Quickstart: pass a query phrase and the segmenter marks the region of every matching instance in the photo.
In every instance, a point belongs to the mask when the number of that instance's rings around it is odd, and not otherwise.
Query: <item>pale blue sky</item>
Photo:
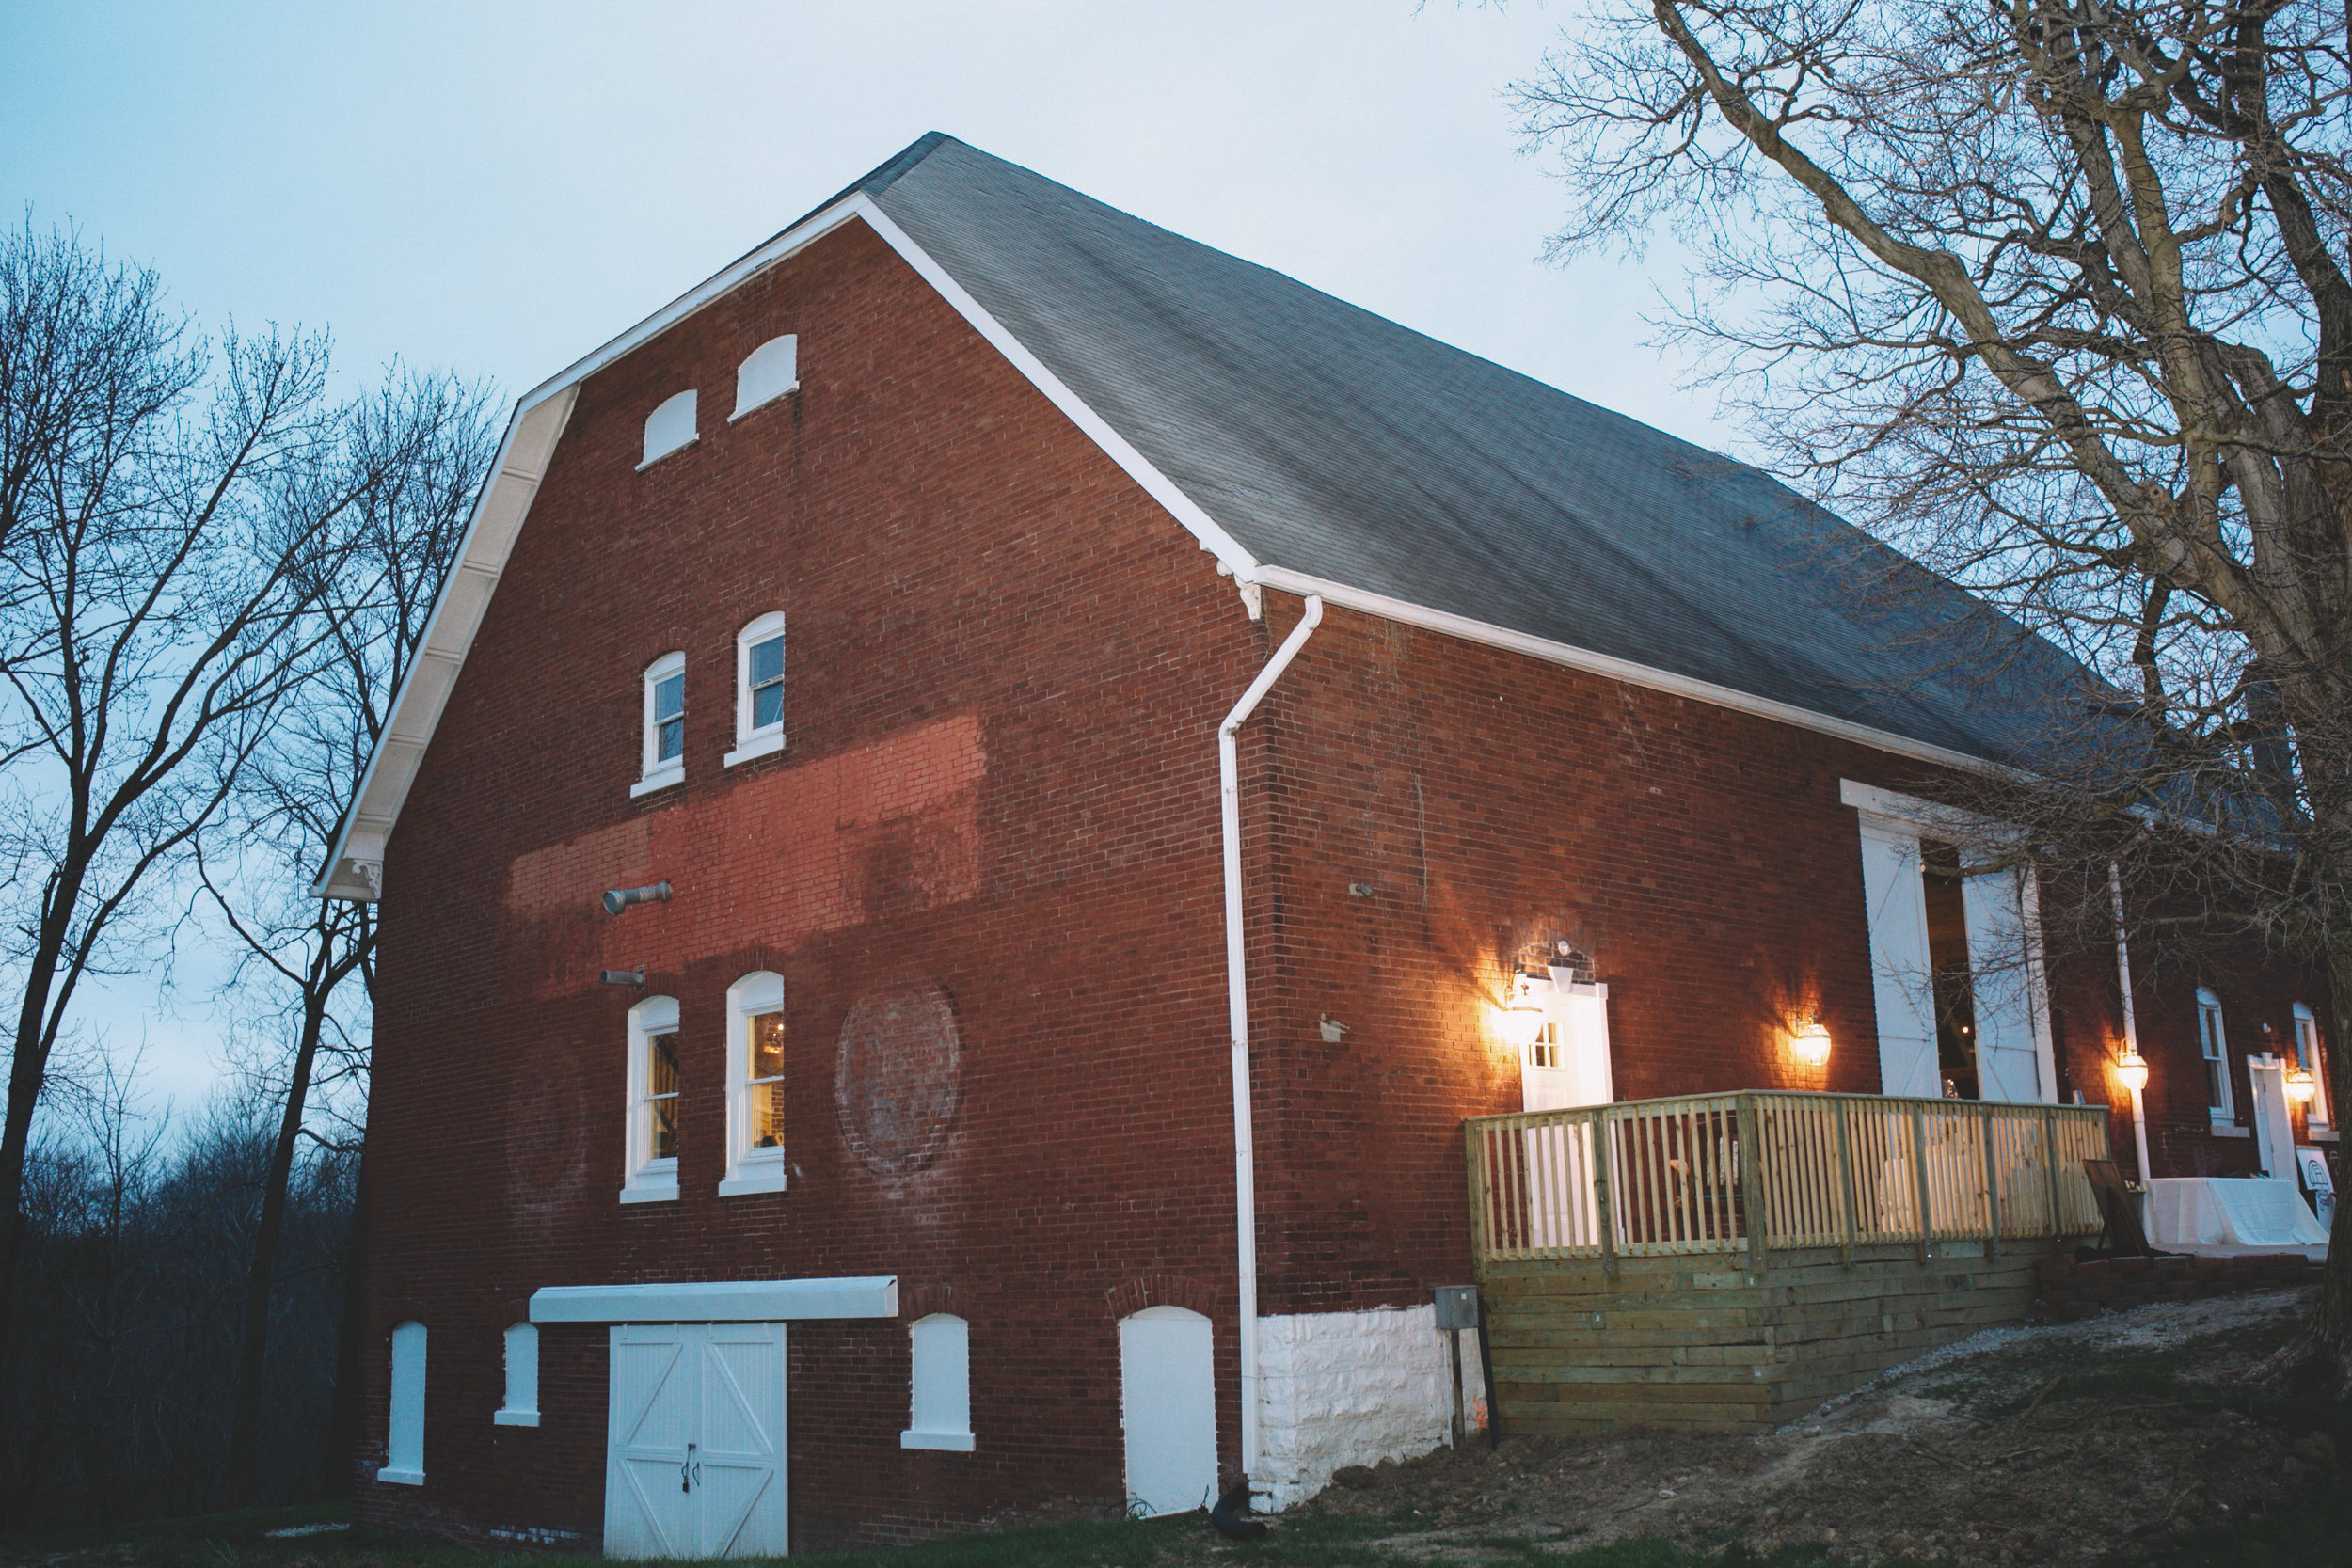
[[[1405,0],[947,3],[766,3],[103,4],[0,2],[0,203],[42,224],[71,218],[115,251],[158,267],[179,301],[208,318],[331,326],[344,368],[362,371],[394,356],[492,378],[510,398],[632,324],[928,130],[940,129],[1129,211],[1668,430],[1721,449],[1737,439],[1708,399],[1676,389],[1682,367],[1644,346],[1654,284],[1678,291],[1680,266],[1662,251],[1643,269],[1589,261],[1562,272],[1537,261],[1561,193],[1518,149],[1501,90],[1533,67],[1565,10],[1523,0],[1507,9]],[[186,1105],[209,1084],[211,1026],[195,998],[158,1013],[143,987],[125,988],[98,1013],[118,1032],[148,1031],[152,1085]]]

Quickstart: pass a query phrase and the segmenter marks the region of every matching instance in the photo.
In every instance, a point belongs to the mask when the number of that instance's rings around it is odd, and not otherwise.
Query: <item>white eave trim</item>
[[[532,1323],[744,1322],[891,1318],[898,1316],[897,1276],[852,1276],[765,1280],[542,1288],[531,1296],[529,1317]]]
[[[1977,772],[2008,772],[1983,759],[1760,697],[1282,568],[1263,565],[1061,380],[861,190],[788,230],[534,388],[520,400],[421,648],[313,894],[319,897],[373,900],[380,891],[382,852],[584,379],[854,217],[861,219],[1073,423],[1245,586],[1263,585],[1635,685],[1748,713],[1914,759]]]
[[[1318,596],[1332,604],[1548,662],[1581,670],[1630,685],[1672,694],[1844,739],[1885,752],[1979,774],[2016,776],[2013,770],[1983,758],[1711,683],[1394,598],[1278,566],[1261,566],[1247,580],[1301,596]]]

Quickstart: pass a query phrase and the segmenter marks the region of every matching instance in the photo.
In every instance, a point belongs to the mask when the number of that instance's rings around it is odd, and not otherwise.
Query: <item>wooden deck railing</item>
[[[2081,1162],[2107,1156],[2106,1108],[1751,1090],[1470,1119],[1466,1123],[1474,1251],[1477,1261],[1599,1257],[1612,1272],[1618,1255],[1746,1252],[1755,1268],[1773,1250],[1822,1247],[1913,1243],[1924,1259],[1932,1242],[2024,1240],[2093,1234],[2100,1217]]]

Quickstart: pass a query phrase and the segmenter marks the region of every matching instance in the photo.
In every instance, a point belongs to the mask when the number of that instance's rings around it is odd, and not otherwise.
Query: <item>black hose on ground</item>
[[[1210,1521],[1220,1534],[1232,1540],[1258,1540],[1267,1535],[1269,1528],[1263,1521],[1239,1516],[1248,1509],[1249,1482],[1246,1477],[1225,1492],[1209,1513]]]

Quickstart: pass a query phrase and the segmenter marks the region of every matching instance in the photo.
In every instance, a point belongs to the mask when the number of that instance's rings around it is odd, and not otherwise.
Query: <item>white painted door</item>
[[[2265,1176],[2292,1179],[2296,1173],[2292,1128],[2284,1092],[2283,1061],[2274,1055],[2247,1058],[2253,1095],[2253,1122],[2260,1165]]]
[[[1216,1464],[1212,1324],[1202,1314],[1171,1306],[1149,1307],[1120,1321],[1122,1421],[1129,1511],[1144,1517],[1201,1508],[1215,1500]]]
[[[787,1550],[784,1325],[780,1323],[615,1324],[610,1335],[610,1410],[604,1552],[615,1558],[693,1558],[780,1555]]]

